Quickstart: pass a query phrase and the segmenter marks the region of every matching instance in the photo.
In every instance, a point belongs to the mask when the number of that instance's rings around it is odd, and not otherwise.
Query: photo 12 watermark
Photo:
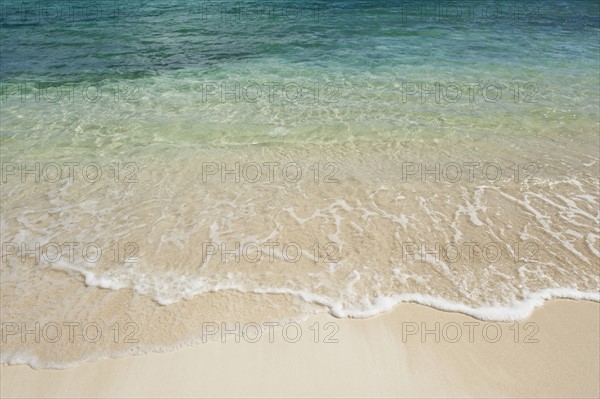
[[[25,263],[31,259],[36,264],[46,264],[51,265],[59,263],[63,264],[92,265],[96,264],[102,261],[118,264],[135,264],[139,262],[139,245],[135,242],[128,241],[124,242],[112,241],[108,243],[102,243],[90,241],[84,242],[74,241],[52,242],[19,242],[9,241],[7,242],[2,242],[2,250],[0,257],[3,263],[14,261]]]
[[[532,22],[541,18],[543,10],[540,2],[524,2],[505,0],[482,1],[478,0],[466,2],[452,1],[422,1],[403,2],[400,6],[400,14],[399,21],[403,23],[437,23],[446,24],[450,23],[469,24],[486,24],[503,22],[522,23]]]
[[[124,343],[138,343],[140,328],[138,324],[134,322],[125,322],[123,323],[115,322],[108,324],[102,322],[90,321],[86,322],[66,321],[29,322],[7,321],[1,322],[1,342],[5,344],[18,342],[23,343],[32,343],[71,344],[86,343],[95,344],[101,342]]]
[[[269,321],[260,323],[253,322],[243,323],[238,322],[232,323],[203,322],[201,329],[201,337],[202,343],[213,342],[219,342],[223,343],[230,342],[241,343],[239,342],[256,343],[260,342],[275,343],[289,343],[294,344],[306,340],[307,342],[331,344],[340,342],[338,335],[340,328],[337,322],[328,322],[324,323],[314,322],[307,328],[294,321],[283,322],[275,321]]]
[[[140,88],[136,82],[123,80],[115,83],[81,82],[53,82],[19,81],[0,81],[0,102],[11,104],[21,104],[30,103],[63,105],[70,103],[139,103],[141,97]]]
[[[523,183],[536,181],[536,176],[542,167],[538,161],[527,161],[504,164],[494,161],[477,160],[465,161],[458,160],[450,162],[422,162],[418,161],[402,162],[400,166],[400,175],[403,183],[411,182],[432,183],[444,183],[448,184],[461,183],[467,183],[489,184],[501,182]]]
[[[477,241],[454,242],[447,242],[401,241],[399,251],[401,252],[402,262],[407,264],[408,260],[426,262],[430,260],[452,264],[460,263],[463,264],[481,263],[492,264],[503,261],[507,261],[515,263],[526,262],[537,262],[540,246],[536,242],[530,241],[517,242],[512,244],[494,241],[476,242]]]
[[[104,20],[119,21],[137,21],[140,17],[140,2],[132,1],[104,1],[82,2],[61,0],[53,1],[24,1],[4,2],[0,3],[0,23],[8,25],[60,25]]]
[[[401,83],[401,97],[402,103],[417,103],[424,104],[428,103],[443,104],[466,103],[464,104],[510,102],[518,104],[527,103],[538,103],[540,89],[538,83],[534,82],[441,82],[406,81]]]
[[[303,258],[309,259],[316,263],[338,263],[341,259],[340,246],[334,242],[328,242],[324,243],[314,242],[309,245],[303,245],[292,241],[286,242],[267,241],[263,242],[202,242],[202,266],[213,260],[217,260],[220,264],[235,263],[246,263],[255,264],[262,261],[270,263],[280,262],[296,264]]]
[[[206,103],[256,103],[260,102],[275,103],[290,105],[305,104],[334,104],[339,102],[341,86],[334,83],[308,82],[268,82],[246,81],[207,81],[200,84],[201,102]]]
[[[302,181],[317,183],[340,183],[336,176],[341,168],[337,162],[316,162],[306,165],[300,162],[293,161],[284,163],[272,161],[270,162],[202,162],[202,183],[217,182],[225,183],[229,182],[242,183],[272,183],[279,182],[296,183]]]
[[[28,183],[64,183],[83,182],[87,184],[92,184],[104,181],[110,183],[119,183],[121,184],[138,183],[139,179],[138,175],[140,168],[136,162],[115,162],[105,165],[95,162],[65,161],[52,161],[46,162],[32,161],[20,161],[18,162],[1,162],[1,181],[3,184]]]
[[[400,335],[403,343],[413,342],[428,343],[472,343],[481,342],[490,344],[494,344],[502,341],[507,342],[530,344],[539,342],[537,335],[539,331],[539,325],[534,322],[527,322],[523,323],[515,322],[508,325],[505,323],[485,322],[473,321],[460,323],[456,322],[448,322],[444,323],[436,322],[422,322],[420,323],[408,321],[401,323]]]
[[[222,27],[231,27],[233,23],[272,23],[287,24],[297,22],[327,22],[337,17],[342,10],[333,4],[321,3],[309,3],[297,1],[232,2],[224,1],[209,1],[207,2],[200,2],[194,10],[196,14],[200,16],[202,22],[206,23],[211,22],[220,22]]]

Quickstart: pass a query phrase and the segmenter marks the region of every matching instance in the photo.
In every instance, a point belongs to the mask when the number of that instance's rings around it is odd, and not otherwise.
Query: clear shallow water
[[[442,7],[436,2],[269,2],[261,8],[257,2],[210,2],[200,6],[188,1],[118,4],[101,1],[93,10],[87,2],[55,3],[45,8],[26,2],[18,9],[14,2],[3,2],[2,49],[5,55],[0,63],[5,95],[17,89],[10,82],[27,85],[28,104],[34,101],[35,84],[59,87],[64,94],[57,104],[37,104],[50,107],[46,112],[34,107],[18,107],[18,115],[29,120],[42,118],[63,134],[52,131],[52,138],[67,136],[89,117],[93,126],[82,126],[85,135],[95,134],[99,127],[122,125],[127,132],[145,122],[156,127],[154,117],[170,124],[229,124],[241,121],[247,125],[258,125],[264,131],[254,141],[270,140],[266,127],[337,123],[345,126],[375,119],[387,124],[385,131],[402,134],[419,127],[402,123],[412,121],[418,126],[442,117],[449,129],[468,129],[473,120],[485,117],[549,123],[547,112],[560,113],[560,117],[579,118],[595,124],[597,115],[598,5],[591,1],[535,3],[527,7],[511,2],[473,3],[471,7]],[[403,90],[407,82],[479,84],[478,93],[486,83],[504,86],[501,100],[489,103],[479,92],[471,104],[466,91],[457,103],[434,104],[431,94],[426,104],[419,104],[420,95],[410,95],[404,103]],[[239,92],[242,104],[220,100],[220,92],[203,97],[213,83],[226,83],[231,87],[255,83],[263,87],[257,102],[249,104]],[[144,125],[144,137],[190,133],[194,140],[217,140],[210,129],[162,129],[159,133]],[[10,102],[22,100],[18,94],[7,95],[3,135],[13,131]],[[272,99],[267,94],[267,83],[291,84],[288,97],[278,90]],[[95,99],[97,86],[103,89],[97,103],[83,97],[84,89]],[[295,100],[294,84],[305,87],[306,94]],[[340,141],[351,139],[355,134],[330,134]],[[533,84],[519,89],[521,97],[515,102],[515,84]],[[19,128],[20,140],[34,128]],[[286,139],[305,140],[302,131]],[[73,86],[74,94],[67,98],[69,84]],[[494,119],[489,125],[497,126],[500,120]],[[315,95],[318,83],[322,91]],[[115,105],[115,93],[121,94]],[[229,141],[236,143],[237,133]]]
[[[88,2],[61,3],[48,10],[28,3],[20,9],[12,2],[2,2],[1,48],[2,116],[2,319],[21,323],[79,321],[138,323],[143,334],[141,343],[82,345],[33,345],[14,339],[3,345],[3,362],[57,367],[133,351],[162,350],[197,339],[199,321],[284,319],[325,311],[341,317],[363,317],[377,314],[404,300],[494,320],[521,319],[546,298],[557,296],[598,300],[599,272],[599,11],[596,2],[538,2],[528,8],[513,2],[475,3],[456,19],[452,10],[433,2],[272,2],[264,10],[255,2],[194,3],[175,1],[129,4],[125,9],[101,1],[92,12]],[[79,248],[91,243],[102,248],[103,257],[88,263]],[[55,163],[67,174],[69,162],[75,162],[73,179],[52,177]],[[50,243],[60,243],[62,258],[45,251]],[[40,258],[20,255],[38,243]],[[69,241],[80,244],[69,258],[64,246]],[[238,248],[249,251],[223,257],[223,251]],[[223,169],[234,170],[239,162],[240,175],[221,173]],[[282,173],[290,164],[301,176]],[[265,163],[278,164],[271,177]],[[262,174],[255,182],[255,165],[260,165]],[[478,164],[471,179],[467,166]],[[502,14],[490,18],[491,8]]]

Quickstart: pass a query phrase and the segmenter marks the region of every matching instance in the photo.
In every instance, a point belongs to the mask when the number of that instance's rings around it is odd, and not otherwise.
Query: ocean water
[[[0,1],[0,102],[1,212],[2,363],[61,368],[89,360],[169,349],[198,341],[203,322],[256,322],[296,319],[324,311],[339,317],[371,317],[401,302],[411,301],[488,320],[519,320],[552,296],[599,301],[600,268],[600,13],[597,1],[476,1],[471,3],[423,1],[231,1],[199,2],[174,0],[146,2]],[[67,323],[78,323],[75,329],[93,322],[104,331],[104,339],[69,342]],[[115,325],[134,327],[136,340],[114,339]],[[54,341],[43,334],[55,330],[58,324],[64,336]]]

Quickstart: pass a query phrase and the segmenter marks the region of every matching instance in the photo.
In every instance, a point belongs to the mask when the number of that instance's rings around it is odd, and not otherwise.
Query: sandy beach
[[[511,0],[452,2],[427,0],[193,1],[68,1],[0,0],[0,397],[5,398],[220,397],[451,398],[600,398],[600,2],[596,0],[519,2]]]
[[[460,314],[443,312],[417,304],[401,304],[391,312],[370,319],[339,319],[323,315],[310,318],[300,324],[304,337],[293,343],[281,338],[280,329],[275,329],[272,344],[266,336],[253,344],[242,339],[236,344],[234,336],[226,336],[226,343],[211,342],[170,352],[87,363],[66,370],[34,370],[27,366],[2,366],[2,397],[334,397],[598,397],[600,393],[600,355],[599,351],[600,303],[553,300],[536,310],[530,318],[516,323],[488,323]],[[326,343],[322,334],[315,344],[314,322],[336,324],[340,328],[331,339],[339,341]],[[436,337],[436,322],[440,326]],[[423,334],[423,327],[431,333]]]

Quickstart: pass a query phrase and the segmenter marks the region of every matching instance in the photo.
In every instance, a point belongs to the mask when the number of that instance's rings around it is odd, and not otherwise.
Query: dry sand
[[[312,317],[301,324],[303,336],[297,343],[286,342],[278,329],[271,344],[265,335],[257,343],[237,342],[230,336],[226,343],[212,342],[171,352],[100,361],[64,370],[33,370],[27,366],[1,367],[1,397],[301,397],[600,397],[600,303],[554,300],[548,302],[528,319],[517,323],[498,323],[502,335],[495,344],[496,326],[461,314],[443,312],[417,304],[402,304],[389,313],[370,319],[337,319],[327,316]],[[323,343],[325,336],[324,325],[329,322],[338,324],[337,343]],[[413,327],[435,329],[435,322],[440,323],[438,343],[435,334],[408,334]],[[316,322],[320,323],[319,343],[314,343],[314,330],[309,329]],[[463,335],[453,344],[458,327]]]

